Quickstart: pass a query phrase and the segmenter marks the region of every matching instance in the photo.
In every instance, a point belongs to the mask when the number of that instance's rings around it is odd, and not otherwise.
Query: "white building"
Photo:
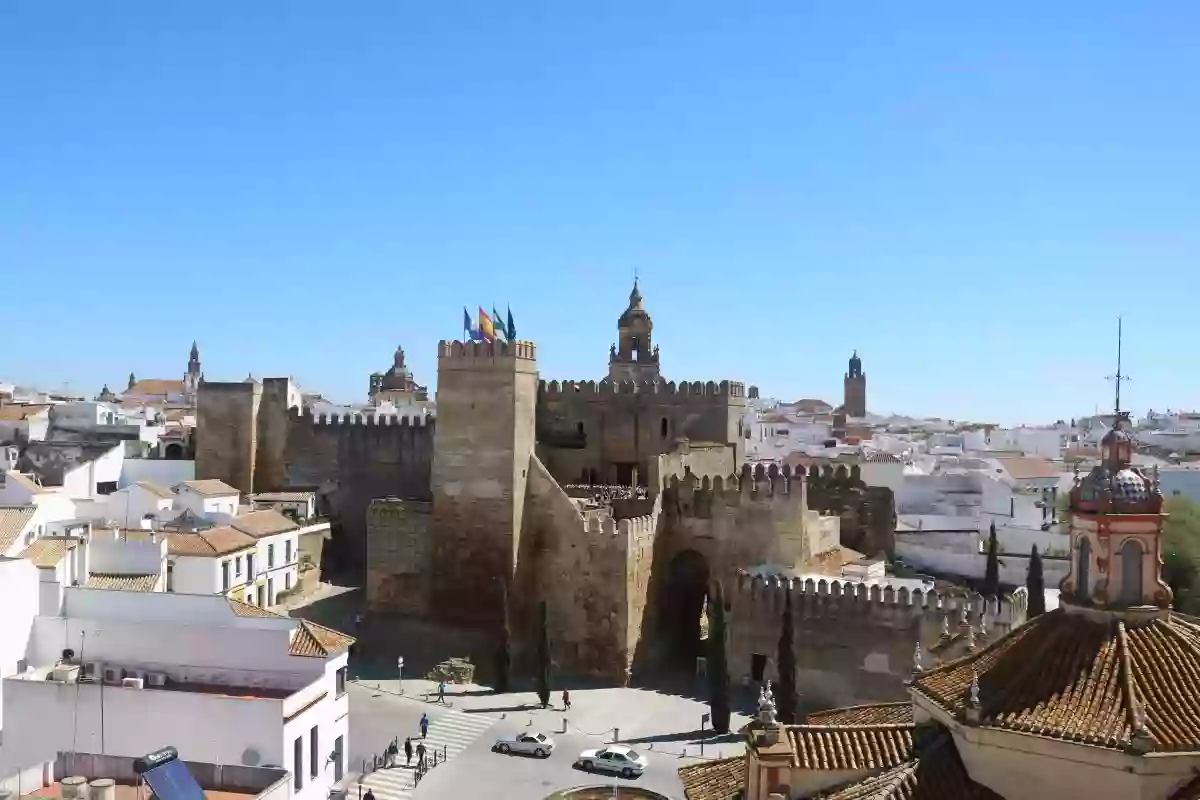
[[[49,404],[12,405],[0,403],[0,443],[19,441],[38,441],[45,438],[49,427]]]
[[[237,489],[215,479],[185,481],[175,487],[177,498],[177,508],[190,511],[198,516],[215,519],[237,516],[241,492]]]
[[[0,777],[6,786],[26,792],[63,776],[54,774],[58,753],[70,751],[136,758],[171,742],[183,760],[219,764],[283,767],[291,771],[292,796],[304,800],[324,800],[344,772],[348,733],[347,660],[352,638],[306,621],[281,616],[219,596],[119,591],[67,587],[59,615],[38,614],[31,622],[17,673],[3,680],[3,744],[0,748]],[[5,620],[6,647],[15,652],[23,625]],[[27,593],[30,578],[15,575]],[[5,581],[0,588],[8,597],[10,583]]]

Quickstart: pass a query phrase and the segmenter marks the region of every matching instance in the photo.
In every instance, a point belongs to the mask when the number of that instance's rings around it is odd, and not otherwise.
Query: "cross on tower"
[[[1121,415],[1121,404],[1120,395],[1122,382],[1132,380],[1129,376],[1122,373],[1122,317],[1118,315],[1117,367],[1115,375],[1106,376],[1106,380],[1113,381],[1115,386],[1114,417],[1114,426],[1117,420]]]

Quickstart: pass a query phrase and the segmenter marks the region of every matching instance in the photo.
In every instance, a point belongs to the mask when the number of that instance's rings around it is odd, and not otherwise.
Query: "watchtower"
[[[849,360],[848,369],[844,378],[844,393],[843,410],[848,417],[862,418],[866,416],[866,377],[862,370],[862,363],[855,350]]]
[[[485,343],[446,341],[439,342],[437,396],[438,422],[435,435],[431,486],[434,516],[434,560],[433,613],[450,623],[487,627],[499,624],[503,613],[501,589],[511,582],[516,566],[530,461],[535,445],[535,419],[538,385],[535,344],[526,341]]]

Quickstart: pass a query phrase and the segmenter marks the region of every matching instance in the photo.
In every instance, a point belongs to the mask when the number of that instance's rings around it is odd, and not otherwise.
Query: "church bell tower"
[[[636,277],[627,308],[618,319],[618,343],[610,349],[609,379],[613,381],[634,381],[643,382],[660,380],[659,355],[657,346],[652,345],[652,319],[645,310]]]

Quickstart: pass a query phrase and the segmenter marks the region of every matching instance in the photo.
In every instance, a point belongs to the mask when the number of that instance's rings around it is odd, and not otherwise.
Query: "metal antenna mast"
[[[1121,414],[1121,400],[1120,398],[1122,382],[1131,380],[1129,376],[1122,373],[1122,342],[1123,336],[1122,317],[1118,315],[1117,369],[1115,374],[1105,378],[1114,382],[1115,388],[1114,415],[1114,427]]]

